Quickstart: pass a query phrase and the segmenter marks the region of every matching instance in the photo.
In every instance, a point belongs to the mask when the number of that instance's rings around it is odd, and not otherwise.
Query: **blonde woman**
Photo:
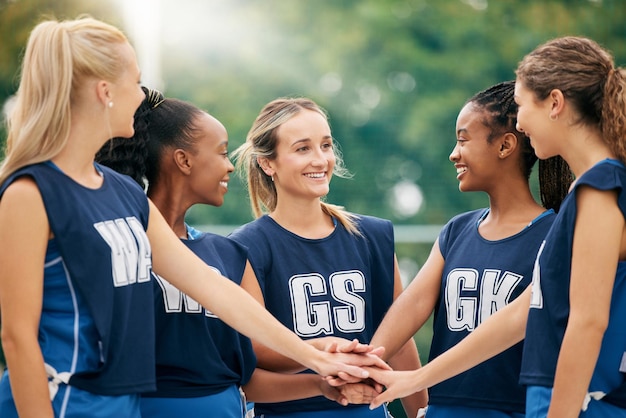
[[[233,232],[230,237],[248,247],[250,260],[258,281],[258,290],[252,294],[281,322],[301,337],[320,347],[335,338],[369,342],[384,313],[402,290],[394,248],[392,223],[382,219],[350,213],[337,206],[324,202],[332,175],[346,173],[338,157],[326,114],[317,104],[307,98],[281,98],[268,103],[261,111],[251,127],[246,142],[234,153],[239,164],[245,169],[252,208],[257,219]],[[317,418],[322,417],[386,417],[387,413],[384,407],[371,412],[366,405],[352,405],[344,407],[321,397],[290,402],[256,404],[255,413],[266,418],[279,417]],[[291,372],[300,371],[302,367],[258,341],[253,341],[260,367],[276,371]],[[419,361],[412,339],[390,363],[395,368],[419,367]],[[426,393],[405,399],[407,415],[414,417],[426,401]]]

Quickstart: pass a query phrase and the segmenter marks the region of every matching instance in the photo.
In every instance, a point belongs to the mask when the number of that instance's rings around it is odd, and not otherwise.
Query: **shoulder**
[[[126,188],[135,192],[140,192],[143,194],[145,194],[143,190],[139,184],[134,180],[130,176],[122,174],[106,166],[101,165],[96,163],[98,169],[102,172],[104,177]]]
[[[36,178],[38,173],[43,169],[45,169],[45,165],[42,163],[38,163],[40,164],[35,164],[24,167],[21,168],[9,175],[5,181],[0,185],[0,197],[3,196],[5,191],[10,187],[15,188],[14,183],[31,183],[36,190],[38,188]],[[16,189],[19,190],[26,186],[17,186]]]
[[[486,208],[482,208],[459,214],[450,219],[443,227],[439,233],[438,240],[440,249],[444,254],[444,249],[454,240],[459,237],[467,237],[465,233],[477,227],[479,220],[486,214],[487,210]]]
[[[232,232],[227,237],[237,242],[245,243],[256,240],[265,235],[265,229],[269,223],[268,223],[265,215],[261,217],[237,228]]]
[[[373,216],[367,215],[355,214],[351,214],[354,216],[355,222],[359,225],[379,227],[387,227],[392,226],[392,222],[390,220]]]
[[[27,205],[41,203],[42,205],[42,197],[38,186],[35,180],[30,176],[24,174],[24,175],[14,178],[9,182],[5,183],[2,187],[2,192],[1,196],[4,207],[12,203],[16,203],[22,205]]]
[[[387,243],[393,246],[394,238],[394,228],[392,222],[389,220],[372,216],[354,214],[354,221],[357,228],[364,240],[369,245],[377,245]]]
[[[49,234],[48,217],[42,195],[34,179],[30,177],[25,176],[18,178],[7,184],[3,191],[0,207],[0,228],[4,229],[4,232],[14,231],[19,235],[23,235],[27,236],[29,240],[34,240],[35,236],[27,232],[32,229]]]
[[[581,175],[576,181],[573,188],[576,189],[583,185],[585,185],[602,190],[607,190],[617,188],[625,189],[626,185],[626,167],[619,161],[611,159],[607,159],[598,163]]]
[[[200,234],[196,240],[202,240],[206,243],[208,243],[218,248],[223,248],[239,252],[247,253],[247,249],[240,243],[228,237],[221,235],[209,232],[200,232]]]

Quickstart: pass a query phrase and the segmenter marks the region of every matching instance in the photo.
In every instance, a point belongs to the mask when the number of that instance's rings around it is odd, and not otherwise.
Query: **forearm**
[[[530,293],[530,287],[517,299],[490,317],[459,343],[436,358],[422,369],[426,387],[430,387],[459,374],[489,359],[523,340],[525,332]]]
[[[280,355],[293,359],[294,364],[301,364],[318,372],[315,359],[319,357],[319,351],[305,343],[292,332],[285,327],[277,320],[261,305],[250,295],[228,279],[221,277],[214,277],[211,286],[206,286],[205,282],[201,283],[192,283],[192,287],[188,293],[218,316],[226,323],[240,332],[271,350]],[[233,309],[231,301],[237,300],[237,308]],[[206,273],[216,274],[211,270],[206,267]]]
[[[157,209],[153,207],[151,211],[148,233],[153,253],[153,270],[180,290],[194,299],[215,314],[227,324],[248,337],[281,354],[291,358],[311,369],[320,372],[316,364],[322,358],[316,349],[306,344],[281,324],[256,300],[247,292],[230,280],[218,274],[181,243],[164,220]]]
[[[421,364],[417,348],[413,339],[411,338],[389,361],[389,365],[395,370],[415,370],[420,368]],[[408,417],[415,417],[417,414],[419,409],[428,405],[428,391],[425,389],[400,399],[405,412]]]
[[[388,360],[395,356],[403,347],[406,343],[412,341],[416,331],[424,324],[430,314],[425,312],[415,312],[417,308],[409,297],[405,297],[402,294],[392,305],[375,333],[370,343],[374,347],[382,346],[386,349],[383,355],[383,359]]]
[[[13,398],[20,417],[44,418],[54,416],[47,383],[47,376],[43,365],[44,363],[38,344],[29,344],[10,337],[3,330],[3,347],[7,365],[10,371],[10,381]]]
[[[305,369],[303,365],[265,346],[257,341],[253,341],[253,346],[257,359],[258,367],[270,371],[280,373],[296,373]]]
[[[549,418],[574,418],[579,416],[591,379],[597,361],[604,332],[602,327],[585,324],[577,324],[570,321],[567,328],[561,348],[558,359],[553,392],[548,415]]]
[[[439,250],[438,242],[434,243],[427,261],[413,280],[403,291],[398,271],[394,289],[394,300],[377,329],[369,344],[375,347],[382,346],[386,349],[382,357],[388,361],[408,341],[412,339],[415,334],[424,324],[432,314],[438,298],[441,286],[441,277],[444,265],[444,261]]]
[[[257,363],[260,368],[274,372],[287,373],[296,373],[306,369],[302,364],[298,363],[290,358],[280,354],[253,340],[253,345],[257,358]],[[326,349],[333,343],[340,344],[347,344],[351,342],[342,338],[330,336],[305,340],[305,342],[319,350],[327,351]]]
[[[248,383],[242,387],[249,401],[266,403],[281,402],[307,398],[322,395],[320,386],[323,382],[323,378],[315,374],[290,374],[276,373],[257,368]]]

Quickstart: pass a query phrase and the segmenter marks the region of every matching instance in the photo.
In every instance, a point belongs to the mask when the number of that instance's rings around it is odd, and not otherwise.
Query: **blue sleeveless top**
[[[456,215],[444,226],[439,236],[439,247],[445,261],[439,298],[435,308],[433,327],[434,331],[429,361],[446,351],[462,340],[491,315],[518,297],[531,282],[535,255],[555,217],[554,211],[550,210],[543,213],[517,234],[495,241],[487,240],[480,235],[477,227],[488,212],[487,208]],[[519,379],[522,351],[522,342],[465,372],[434,386],[429,389],[429,403],[438,405],[461,406],[525,413],[525,390],[519,383]]]
[[[563,202],[552,229],[548,233],[537,257],[532,286],[532,297],[527,326],[521,377],[522,384],[553,387],[557,361],[569,315],[569,295],[573,240],[577,210],[576,193],[582,185],[600,190],[615,190],[618,194],[617,204],[626,217],[626,166],[615,160],[604,160],[593,167],[581,176]],[[616,273],[611,302],[609,323],[603,338],[599,355],[588,390],[589,392],[600,391],[607,393],[619,387],[624,382],[624,377],[620,370],[622,359],[626,352],[626,329],[623,322],[626,317],[626,262],[619,262],[616,266]]]
[[[49,162],[27,166],[10,176],[0,189],[0,196],[15,179],[26,176],[33,178],[40,191],[54,239],[49,242],[44,271],[44,296],[39,336],[45,363],[59,373],[70,372],[69,384],[92,393],[111,396],[137,393],[155,389],[153,292],[151,282],[151,248],[145,232],[149,215],[149,206],[145,194],[133,180],[105,167],[95,164],[105,180],[99,189],[89,189],[77,183],[58,169],[53,163]],[[65,311],[59,318],[58,311]]]
[[[234,231],[229,237],[248,247],[250,259],[264,296],[266,308],[282,323],[302,338],[307,339],[332,335],[348,339],[357,339],[363,343],[369,343],[375,331],[392,302],[394,286],[394,240],[392,223],[386,220],[359,215],[356,222],[363,236],[354,236],[339,223],[330,235],[321,239],[309,239],[298,236],[283,228],[270,217],[266,215]],[[255,403],[255,413],[262,414],[310,411],[359,407],[353,405],[344,407],[321,396],[307,399],[271,404]]]
[[[241,386],[248,382],[256,366],[256,358],[250,340],[223,322],[214,314],[204,308],[197,302],[177,289],[163,278],[154,274],[154,302],[156,318],[156,357],[157,391],[142,395],[146,397],[180,398],[206,396],[220,392],[233,385]],[[192,230],[189,235],[194,238],[181,241],[204,261],[222,275],[240,285],[247,261],[247,251],[239,244],[222,236]]]

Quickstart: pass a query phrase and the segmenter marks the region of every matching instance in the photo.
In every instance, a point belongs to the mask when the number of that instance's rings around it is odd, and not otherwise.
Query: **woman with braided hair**
[[[561,155],[572,170],[575,178],[536,256],[532,284],[517,300],[492,316],[460,343],[420,370],[387,374],[374,373],[376,379],[387,386],[388,391],[373,402],[372,407],[388,398],[429,387],[494,356],[523,339],[524,343],[520,383],[526,386],[526,416],[530,418],[626,417],[626,386],[624,382],[626,341],[623,319],[626,315],[626,134],[626,70],[615,67],[611,54],[589,38],[567,36],[548,41],[524,57],[516,71],[515,100],[518,105],[518,129],[529,137],[536,154],[543,159]],[[527,257],[532,257],[530,249],[525,249]]]
[[[478,93],[468,100],[458,115],[456,127],[456,144],[450,156],[456,170],[461,192],[482,191],[489,195],[489,207],[457,215],[444,226],[426,262],[412,282],[393,304],[371,341],[386,348],[385,356],[390,356],[423,325],[434,310],[433,337],[430,354],[430,361],[462,340],[491,315],[518,297],[530,285],[534,258],[530,255],[537,251],[555,217],[555,213],[570,181],[567,170],[560,176],[548,175],[558,169],[567,169],[557,161],[539,161],[539,178],[548,177],[560,179],[552,188],[540,181],[544,206],[537,203],[531,193],[529,182],[530,171],[537,159],[528,137],[516,130],[517,106],[514,101],[514,81],[497,84]],[[430,389],[427,417],[447,418],[524,417],[524,390],[518,383],[523,345],[518,344],[497,357]]]

